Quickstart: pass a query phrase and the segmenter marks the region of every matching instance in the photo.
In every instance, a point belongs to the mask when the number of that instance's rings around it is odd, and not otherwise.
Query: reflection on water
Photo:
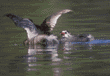
[[[75,74],[73,75],[78,75],[83,74],[83,76],[91,74],[92,73],[87,70],[89,70],[95,72],[97,72],[93,70],[96,69],[98,69],[99,66],[101,66],[103,67],[99,69],[102,71],[104,67],[103,64],[107,64],[105,68],[108,66],[109,66],[106,62],[107,58],[108,60],[110,56],[110,53],[105,53],[106,51],[104,53],[102,52],[103,53],[96,51],[93,50],[97,48],[95,47],[105,46],[105,43],[104,45],[100,44],[101,45],[97,44],[96,45],[90,44],[73,44],[69,42],[67,42],[63,44],[47,45],[29,45],[28,50],[28,54],[25,56],[24,57],[25,60],[28,65],[28,67],[26,67],[26,70],[29,72],[35,71],[40,72],[47,74],[50,74],[51,71],[52,75],[53,76],[58,76],[67,75],[68,72],[70,72],[74,71],[75,72],[71,75]],[[61,53],[57,52],[59,51],[63,51]],[[108,45],[109,47],[108,43],[106,46]],[[82,71],[85,70],[85,72]],[[94,73],[93,75],[95,75]],[[100,61],[101,60],[103,61]],[[46,71],[43,71],[44,70]]]
[[[108,62],[110,59],[109,60],[110,56],[110,52],[109,52],[110,50],[107,50],[108,49],[110,49],[106,47],[108,46],[110,46],[110,44],[106,43],[107,44],[103,43],[105,44],[73,44],[69,42],[67,42],[61,46],[63,46],[63,60],[67,61],[66,62],[64,65],[68,66],[65,70],[66,74],[65,72],[66,76],[68,72],[71,72],[72,74],[72,75],[83,76],[100,76],[101,74],[105,74],[106,76],[110,74],[108,71],[110,71],[110,69],[107,69],[107,67],[109,67],[110,62]],[[106,68],[107,72],[105,73],[104,69],[105,70]],[[73,70],[75,72],[73,73],[72,72]],[[71,67],[71,68],[69,67],[70,65]],[[104,49],[106,48],[106,50]]]
[[[29,45],[28,54],[28,56],[33,56],[35,55],[39,56],[37,55],[44,55],[43,58],[39,58],[35,57],[34,58],[36,58],[35,61],[38,60],[45,60],[43,61],[47,60],[58,61],[57,59],[58,55],[57,51],[58,47],[58,44],[54,45],[50,45],[46,46],[38,45]],[[30,61],[29,61],[30,59],[31,61],[31,57],[29,57],[28,63],[29,62],[32,62]],[[33,59],[33,57],[32,58]]]
[[[64,51],[65,50],[74,50],[72,49],[76,50],[80,50],[82,46],[84,49],[90,49],[88,50],[92,49],[92,44],[82,44],[84,45],[80,44],[72,44],[71,42],[67,42],[63,44]]]
[[[26,59],[26,63],[28,64],[27,71],[40,71],[44,70],[42,68],[48,67],[48,70],[52,70],[53,75],[56,76],[61,76],[61,74],[65,71],[61,70],[64,68],[60,67],[56,67],[59,66],[71,66],[75,65],[73,66],[77,65],[76,66],[81,64],[83,63],[77,62],[73,62],[69,60],[76,60],[76,58],[81,58],[77,56],[74,56],[75,53],[78,53],[78,50],[84,49],[88,49],[90,50],[92,49],[92,45],[86,45],[72,44],[68,42],[64,43],[66,44],[62,44],[48,45],[43,46],[45,45],[29,45],[28,50],[28,56],[27,54],[24,58]],[[63,53],[63,58],[60,58],[57,56],[62,54],[58,54],[58,49],[61,49],[59,48],[64,48],[62,49]],[[65,70],[67,69],[69,71],[70,69],[70,71],[74,68],[70,67],[66,67]],[[63,47],[58,47],[60,45]],[[65,56],[66,53],[68,56]],[[66,63],[65,61],[66,59]],[[52,67],[53,66],[55,67]]]
[[[34,67],[38,67],[49,66],[54,65],[54,66],[58,65],[61,60],[62,59],[58,58],[58,51],[57,53],[58,49],[58,44],[54,44],[56,45],[44,45],[46,46],[42,45],[29,45],[28,51],[28,55],[24,58],[26,58],[26,61],[28,65],[27,71],[38,71],[43,69],[39,68],[40,69],[36,68]],[[57,67],[53,68],[50,67],[49,69],[53,71],[54,75],[55,76],[60,76],[61,70],[61,68],[55,68]],[[44,62],[44,64],[40,64],[40,62]],[[49,63],[48,62],[50,61],[53,61]],[[46,61],[47,63],[45,63]]]
[[[29,45],[25,54],[21,55],[23,52],[22,53],[16,52],[21,50],[20,46],[16,46],[18,45],[11,46],[15,49],[12,53],[11,51],[4,52],[5,50],[6,47],[1,47],[1,49],[5,49],[2,51],[0,56],[1,56],[0,63],[1,61],[0,68],[2,69],[1,71],[2,73],[0,74],[1,76],[5,74],[8,75],[21,75],[23,76],[24,74],[31,75],[52,76],[69,76],[73,75],[82,76],[99,76],[102,74],[110,75],[109,74],[110,68],[109,70],[110,64],[110,48],[110,44],[94,44],[96,45],[90,44],[74,44],[67,42],[63,44],[47,45]],[[6,53],[4,54],[7,56],[2,55],[2,54]],[[25,50],[24,48],[23,51]]]
[[[93,44],[73,44],[70,42],[65,42],[63,45],[63,54],[69,54],[73,55],[71,54],[75,55],[74,54],[79,52],[79,51],[77,50],[81,50],[83,51],[80,51],[80,54],[82,52],[86,52],[84,51],[83,50],[86,50],[89,52],[92,52],[92,48]],[[74,58],[75,59],[77,57],[72,57],[64,56],[64,59],[73,59]],[[94,58],[91,56],[89,56],[89,58]]]

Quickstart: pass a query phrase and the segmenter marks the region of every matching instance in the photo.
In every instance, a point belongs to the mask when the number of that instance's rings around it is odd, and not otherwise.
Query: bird
[[[94,36],[93,36],[90,34],[83,34],[75,35],[71,35],[71,33],[69,31],[65,30],[64,30],[60,33],[62,37],[60,40],[60,42],[63,42],[61,43],[66,42],[86,42],[93,41],[94,40]]]
[[[59,17],[63,14],[73,11],[69,9],[64,9],[59,11],[55,13],[54,13],[46,18],[42,23],[41,25],[37,25],[33,23],[32,19],[27,18],[23,18],[11,13],[5,14],[5,16],[9,17],[14,23],[15,25],[24,29],[25,31],[26,29],[27,34],[27,38],[24,42],[25,46],[27,44],[35,44],[45,42],[50,42],[48,41],[53,42],[53,41],[57,43],[59,42],[57,38],[58,37],[52,34],[51,33],[51,32],[55,26]]]

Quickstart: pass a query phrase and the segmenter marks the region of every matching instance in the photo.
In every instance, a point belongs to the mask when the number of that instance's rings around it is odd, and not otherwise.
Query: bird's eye
[[[64,33],[67,34],[67,32]]]

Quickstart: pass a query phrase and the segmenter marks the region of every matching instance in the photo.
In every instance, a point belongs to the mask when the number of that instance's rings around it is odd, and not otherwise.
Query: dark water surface
[[[110,24],[110,17],[109,19],[110,13],[110,1],[108,0],[36,0],[25,0],[27,1],[21,0],[4,0],[0,1],[0,2],[0,76],[35,76],[33,75],[42,76],[109,76],[110,74],[110,58],[110,45],[108,44],[98,44],[94,45],[88,44],[84,45],[65,43],[66,44],[52,45],[44,46],[40,45],[32,46],[25,46],[24,47],[23,42],[26,38],[26,33],[22,28],[16,27],[14,23],[8,18],[3,16],[5,14],[9,13],[13,13],[24,18],[29,18],[33,20],[33,22],[40,25],[46,17],[57,11],[64,9],[70,9],[74,11],[63,15],[59,18],[55,28],[54,29],[53,34],[57,35],[59,39],[60,37],[59,33],[63,30],[68,30],[73,34],[91,33],[96,39],[110,39]]]

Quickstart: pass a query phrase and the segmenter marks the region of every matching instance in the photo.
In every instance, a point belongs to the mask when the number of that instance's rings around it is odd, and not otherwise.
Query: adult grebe
[[[35,44],[43,41],[43,43],[46,39],[46,41],[50,41],[53,42],[53,39],[56,43],[60,42],[57,40],[57,36],[52,35],[51,32],[55,26],[57,22],[57,20],[61,15],[69,12],[73,10],[67,9],[63,9],[65,10],[61,10],[53,14],[46,18],[40,26],[39,25],[35,25],[32,21],[31,19],[26,18],[22,18],[13,14],[8,14],[4,15],[6,16],[13,20],[16,26],[21,27],[25,29],[27,33],[27,41],[26,39],[25,44],[29,43],[30,44]]]

